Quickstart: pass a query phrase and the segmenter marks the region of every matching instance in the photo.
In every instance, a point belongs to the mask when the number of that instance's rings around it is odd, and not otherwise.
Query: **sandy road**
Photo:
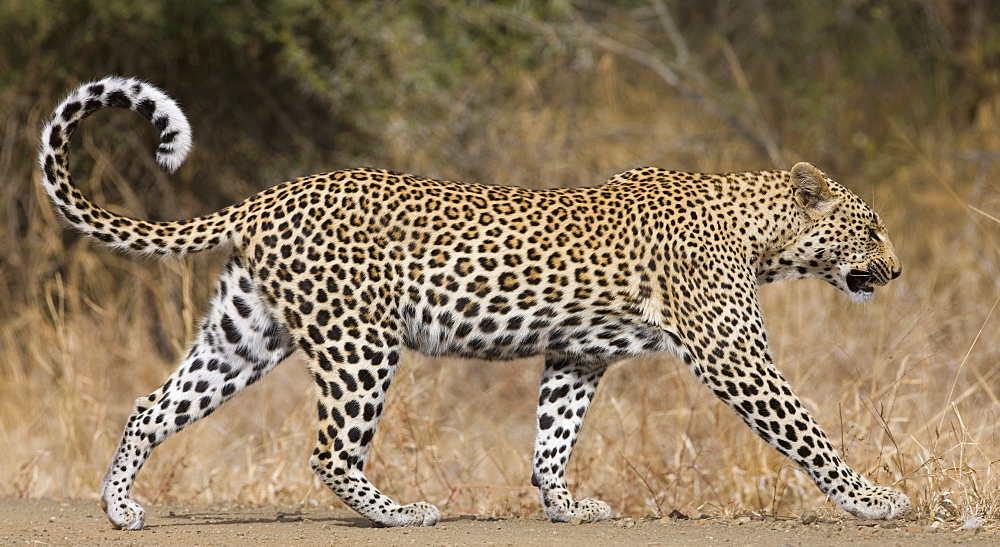
[[[961,524],[908,521],[877,523],[850,518],[821,518],[808,526],[799,519],[754,518],[677,520],[666,518],[625,518],[589,525],[553,524],[538,518],[512,518],[496,519],[462,515],[448,515],[434,528],[379,529],[345,509],[260,506],[244,507],[148,506],[147,528],[136,533],[113,530],[95,501],[65,500],[29,500],[0,498],[0,542],[4,545],[246,545],[460,545],[481,544],[504,545],[850,545],[937,545],[948,544],[995,545],[1000,542],[996,525],[989,524],[976,530],[961,530]]]

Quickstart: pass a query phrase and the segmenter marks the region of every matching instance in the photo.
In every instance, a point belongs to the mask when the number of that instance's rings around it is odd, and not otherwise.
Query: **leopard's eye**
[[[876,242],[880,243],[883,241],[881,236],[879,234],[875,229],[870,229],[869,232],[869,237]]]

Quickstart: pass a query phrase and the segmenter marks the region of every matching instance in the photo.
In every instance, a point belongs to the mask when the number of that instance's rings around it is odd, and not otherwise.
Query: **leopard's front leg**
[[[606,364],[579,365],[566,361],[546,358],[541,385],[537,413],[537,436],[534,454],[532,484],[539,488],[543,508],[546,515],[552,522],[568,522],[576,520],[583,522],[593,522],[608,519],[611,515],[611,507],[603,501],[591,499],[574,500],[567,487],[565,476],[566,466],[576,441],[590,403],[594,396],[597,385],[606,368]]]
[[[906,495],[891,488],[875,486],[845,463],[830,442],[827,436],[793,392],[771,361],[764,339],[762,322],[757,321],[760,339],[729,340],[716,351],[711,347],[705,348],[706,363],[687,358],[688,363],[699,379],[734,410],[752,430],[778,451],[792,459],[808,474],[823,493],[829,495],[840,508],[863,519],[892,519],[905,514],[911,503]],[[734,348],[753,348],[753,351],[739,351]],[[714,357],[720,355],[729,357],[721,360]]]

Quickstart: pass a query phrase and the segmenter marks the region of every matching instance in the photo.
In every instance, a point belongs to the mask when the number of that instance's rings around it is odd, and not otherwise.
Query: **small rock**
[[[801,522],[806,525],[812,524],[818,521],[818,514],[814,511],[804,511],[801,516]]]

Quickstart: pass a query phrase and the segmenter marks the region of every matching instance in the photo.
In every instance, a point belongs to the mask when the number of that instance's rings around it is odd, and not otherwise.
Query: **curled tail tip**
[[[185,160],[191,148],[192,143],[190,136],[190,132],[186,132],[186,139],[177,139],[173,142],[169,143],[162,141],[157,150],[156,159],[159,166],[167,173],[174,173]]]
[[[67,121],[82,119],[99,108],[113,106],[134,111],[148,119],[160,131],[160,143],[156,152],[156,159],[161,168],[171,173],[177,170],[186,158],[192,147],[193,141],[190,123],[177,102],[156,86],[136,78],[116,76],[109,76],[82,85],[72,92],[53,113],[53,122],[58,121],[60,116]]]
[[[169,173],[179,168],[192,147],[192,131],[188,121],[178,104],[157,87],[137,79],[111,76],[81,85],[71,92],[54,110],[43,128],[40,139],[39,161],[42,172],[40,181],[56,210],[72,227],[105,244],[131,254],[172,257],[223,246],[232,241],[232,233],[221,219],[225,219],[225,211],[183,221],[152,222],[129,218],[104,209],[87,198],[71,180],[69,158],[70,141],[79,122],[96,111],[106,107],[124,108],[140,114],[151,122],[159,132],[160,142],[156,151],[157,163]]]
[[[156,156],[157,162],[164,171],[171,173],[175,172],[185,160],[192,147],[193,141],[190,123],[177,102],[157,87],[150,84],[133,80],[140,83],[145,88],[145,92],[135,110],[149,119],[160,132],[160,143],[157,149]]]

